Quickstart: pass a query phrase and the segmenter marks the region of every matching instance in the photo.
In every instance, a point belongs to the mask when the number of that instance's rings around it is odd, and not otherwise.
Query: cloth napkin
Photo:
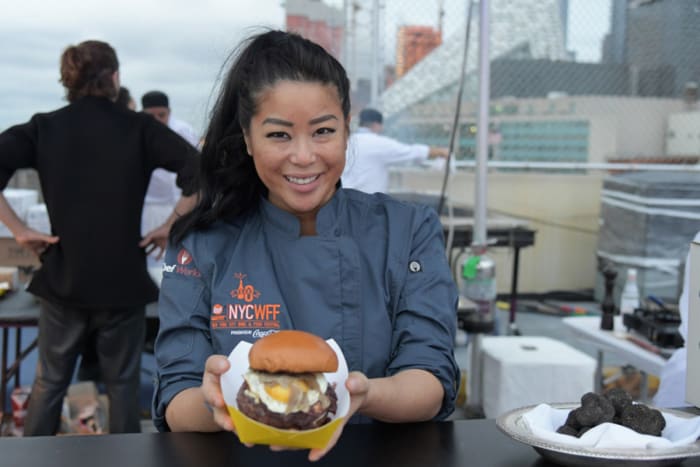
[[[522,418],[534,435],[548,442],[575,447],[618,449],[664,449],[694,443],[700,435],[700,417],[683,418],[670,413],[662,412],[666,422],[666,426],[660,437],[642,434],[624,426],[613,423],[603,423],[589,430],[579,438],[573,436],[557,433],[557,429],[564,424],[571,409],[558,409],[545,404],[541,404],[523,414]]]

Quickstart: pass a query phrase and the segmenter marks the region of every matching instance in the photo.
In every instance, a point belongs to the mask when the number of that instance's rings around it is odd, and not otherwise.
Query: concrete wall
[[[596,172],[585,174],[502,172],[491,171],[488,176],[488,191],[487,208],[489,212],[505,214],[527,220],[530,228],[535,229],[535,245],[521,250],[519,274],[519,292],[539,293],[556,290],[570,290],[593,289],[596,278],[596,249],[597,245],[600,207],[600,193],[604,173]],[[439,192],[442,176],[441,172],[410,168],[393,170],[391,178],[392,189],[434,192]],[[454,203],[474,205],[474,172],[461,172],[453,176],[449,192]],[[493,248],[490,253],[496,260],[498,293],[510,292],[513,252],[510,248]]]

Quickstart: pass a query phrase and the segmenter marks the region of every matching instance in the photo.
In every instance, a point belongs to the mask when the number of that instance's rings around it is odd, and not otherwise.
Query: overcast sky
[[[65,104],[62,87],[59,82],[59,58],[65,47],[89,39],[99,39],[110,43],[117,51],[122,82],[137,100],[146,91],[157,88],[169,94],[174,114],[200,129],[204,127],[205,112],[221,66],[238,41],[261,25],[279,27],[284,26],[284,11],[279,0],[96,0],[90,1],[68,0],[10,0],[3,5],[0,20],[0,130],[29,119],[34,112],[52,110]]]
[[[206,126],[206,116],[221,67],[228,55],[242,38],[264,26],[280,28],[284,26],[284,11],[281,0],[9,0],[4,2],[0,19],[0,131],[14,124],[26,121],[36,112],[53,110],[65,104],[63,89],[59,82],[59,57],[66,46],[88,39],[101,39],[115,46],[119,59],[122,84],[129,88],[137,101],[144,92],[158,88],[169,94],[174,115],[189,122],[200,131]],[[608,26],[610,0],[571,0],[569,47],[577,50],[578,60],[591,61],[598,59],[601,39]]]

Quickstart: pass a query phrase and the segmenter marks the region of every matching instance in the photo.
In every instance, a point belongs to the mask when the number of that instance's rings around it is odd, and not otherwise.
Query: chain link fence
[[[524,220],[538,233],[535,247],[524,251],[521,289],[534,290],[601,288],[600,262],[616,264],[622,282],[626,268],[638,267],[641,292],[676,300],[687,244],[700,228],[697,211],[700,194],[695,188],[700,180],[695,165],[700,157],[700,113],[698,109],[698,83],[700,79],[700,56],[695,49],[700,42],[700,0],[490,0],[490,112],[488,138],[489,182],[487,206],[491,215],[505,215]],[[474,204],[474,174],[472,170],[477,148],[479,5],[465,0],[369,0],[327,2],[338,14],[341,32],[336,35],[338,55],[352,79],[354,114],[366,106],[378,107],[385,115],[385,133],[403,141],[448,146],[453,130],[460,79],[464,78],[464,90],[453,155],[457,169],[451,177],[449,197],[459,203]],[[392,189],[398,191],[440,191],[442,174],[423,166],[395,169]],[[611,171],[607,163],[635,163],[650,168],[687,163],[688,173]],[[512,253],[505,253],[498,284],[501,292],[509,289]],[[466,69],[461,69],[465,46],[467,50]],[[658,213],[658,202],[670,209]]]

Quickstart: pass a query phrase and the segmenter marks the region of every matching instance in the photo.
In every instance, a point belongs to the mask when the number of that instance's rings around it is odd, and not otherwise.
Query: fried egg
[[[282,414],[286,414],[301,411],[306,411],[321,399],[327,390],[328,384],[323,373],[310,373],[298,375],[284,374],[273,374],[249,370],[243,376],[248,385],[248,395],[258,401],[262,401],[270,411]]]

